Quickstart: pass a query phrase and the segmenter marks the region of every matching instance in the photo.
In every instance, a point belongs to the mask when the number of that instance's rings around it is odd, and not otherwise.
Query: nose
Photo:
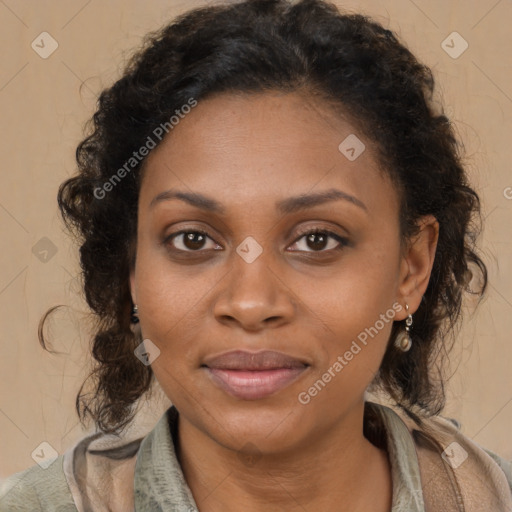
[[[262,255],[253,262],[247,263],[235,253],[233,265],[222,281],[222,287],[214,305],[214,317],[221,323],[232,326],[236,325],[247,331],[258,331],[272,326],[277,327],[290,322],[295,314],[296,302],[293,296],[293,292],[276,269],[269,266],[269,261]]]

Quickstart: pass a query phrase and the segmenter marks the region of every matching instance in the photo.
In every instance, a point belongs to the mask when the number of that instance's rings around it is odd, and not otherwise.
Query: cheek
[[[142,322],[148,332],[160,335],[165,332],[170,331],[182,318],[184,322],[204,295],[205,281],[197,278],[198,271],[191,266],[173,264],[165,253],[165,249],[152,247],[148,240],[142,240],[137,258],[137,294],[138,300],[143,307],[139,309]]]
[[[314,287],[309,287],[309,293],[303,295],[303,300],[317,320],[317,327],[324,330],[320,336],[323,355],[314,378],[319,379],[330,368],[339,378],[333,380],[363,388],[372,380],[384,355],[391,331],[396,312],[392,305],[396,302],[398,248],[385,244],[374,243],[358,249],[344,259],[332,277],[327,277],[317,280]],[[343,366],[343,370],[336,372],[332,367],[337,360]],[[310,278],[299,284],[298,289],[305,290]]]
[[[308,397],[315,400],[315,406],[325,411],[333,403],[356,403],[374,379],[386,350],[395,314],[391,301],[384,297],[379,301],[377,295],[369,289],[362,291],[357,295],[338,293],[338,300],[329,302],[329,309],[319,308],[323,325],[328,328],[317,338],[321,341],[316,352],[318,364],[301,390]]]
[[[345,331],[347,335],[353,336],[376,321],[381,313],[385,313],[395,300],[398,280],[398,250],[392,246],[367,243],[347,252],[336,266],[329,269],[323,269],[322,273],[303,275],[296,273],[294,280],[293,289],[298,290],[304,302],[326,326],[333,327],[336,332]]]
[[[153,253],[141,251],[137,261],[137,299],[140,304],[139,313],[143,338],[151,340],[160,350],[159,358],[153,363],[153,369],[159,381],[159,372],[164,382],[172,383],[174,376],[179,375],[180,369],[188,359],[192,359],[191,352],[194,345],[189,341],[197,337],[197,331],[200,327],[197,320],[203,314],[201,310],[205,303],[205,281],[193,277],[187,278],[187,272],[182,271],[159,255]]]

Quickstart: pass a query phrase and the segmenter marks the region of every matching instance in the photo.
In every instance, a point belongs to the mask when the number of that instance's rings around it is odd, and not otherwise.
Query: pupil
[[[314,243],[312,244],[317,246],[315,247],[310,247],[316,249],[321,249],[325,248],[326,237],[321,234],[315,233],[313,233],[308,236],[308,241]],[[320,241],[320,247],[318,247],[318,242],[316,245],[314,242],[315,237],[319,239]]]
[[[201,248],[204,242],[204,236],[200,233],[187,233],[186,238],[187,244],[186,242],[187,247],[194,249]],[[189,247],[187,243],[193,244],[192,245],[192,247]],[[197,240],[194,241],[195,237],[199,239],[199,241]]]
[[[204,236],[200,233],[187,233],[185,238],[186,240],[186,244],[189,248],[196,249],[201,248],[204,242]],[[308,241],[311,248],[319,250],[325,248],[326,244],[326,237],[322,234],[317,233],[313,233],[308,236]],[[191,246],[190,248],[189,243]]]

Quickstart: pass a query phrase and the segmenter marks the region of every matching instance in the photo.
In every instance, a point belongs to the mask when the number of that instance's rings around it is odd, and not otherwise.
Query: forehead
[[[373,144],[346,119],[326,103],[300,93],[267,92],[255,94],[222,94],[200,101],[189,113],[181,115],[179,120],[157,148],[152,151],[146,159],[140,199],[140,207],[148,207],[156,194],[173,188],[185,189],[216,196],[221,203],[232,204],[289,196],[336,187],[371,204],[383,192],[393,194],[391,185],[380,170]]]

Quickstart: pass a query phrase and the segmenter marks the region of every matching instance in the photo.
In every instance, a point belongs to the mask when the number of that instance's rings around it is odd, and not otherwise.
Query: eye
[[[210,249],[215,249],[216,247],[220,247],[217,243],[212,240],[205,231],[194,229],[196,230],[184,230],[174,233],[167,238],[163,243],[170,245],[172,249],[185,252],[199,252],[201,248],[207,250]],[[212,242],[214,247],[205,247],[205,243],[208,239]]]
[[[164,240],[164,244],[171,246],[171,249],[180,252],[202,252],[202,250],[218,250],[222,247],[214,241],[207,232],[197,229],[192,230],[183,230],[172,234]],[[301,241],[305,239],[305,248],[292,249],[292,252],[328,252],[331,250],[340,250],[349,244],[348,240],[329,230],[319,228],[315,228],[301,234],[300,238],[295,241],[293,245],[299,246]],[[207,247],[207,240],[211,241],[211,246]],[[314,250],[306,250],[311,247]]]
[[[339,250],[348,245],[348,240],[328,230],[324,230],[319,228],[316,228],[301,234],[300,238],[293,245],[298,245],[301,240],[305,239],[305,246],[314,248],[310,251],[306,249],[292,249],[292,251],[314,252],[327,252],[331,250]]]

